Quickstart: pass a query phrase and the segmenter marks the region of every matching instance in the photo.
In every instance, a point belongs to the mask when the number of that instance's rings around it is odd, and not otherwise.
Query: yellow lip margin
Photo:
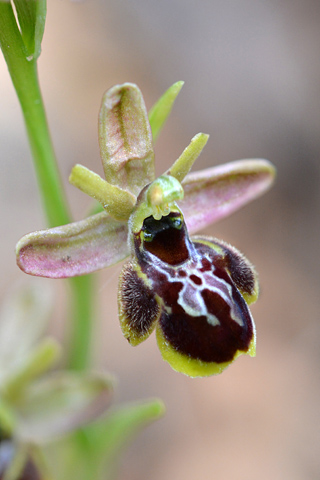
[[[164,360],[168,362],[173,369],[190,377],[206,377],[219,374],[223,371],[241,355],[246,354],[254,357],[256,353],[256,334],[254,328],[253,337],[247,351],[237,351],[232,360],[223,363],[205,362],[201,360],[192,358],[177,351],[165,338],[158,322],[156,329],[156,336],[159,349]]]

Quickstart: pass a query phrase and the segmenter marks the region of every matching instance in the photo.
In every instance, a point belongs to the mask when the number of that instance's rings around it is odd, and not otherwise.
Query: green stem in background
[[[80,370],[85,370],[89,365],[91,358],[91,347],[93,318],[95,314],[94,308],[95,292],[95,279],[93,274],[84,276],[74,277],[69,279],[72,289],[73,297],[71,301],[71,317],[74,321],[72,328],[72,335],[68,353],[68,365],[71,369]]]
[[[50,227],[71,222],[57,166],[40,90],[37,71],[37,62],[35,58],[28,60],[27,52],[18,27],[11,4],[0,2],[0,43],[23,113],[34,162],[38,183],[47,220]]]
[[[71,219],[60,176],[50,135],[38,79],[37,64],[37,57],[40,52],[31,54],[23,38],[23,32],[32,33],[31,19],[25,18],[28,23],[26,30],[21,17],[19,19],[21,23],[19,28],[11,3],[0,1],[0,46],[3,52],[22,110],[33,157],[35,169],[43,206],[49,227],[69,223]],[[88,365],[92,323],[91,321],[93,300],[92,296],[93,292],[91,276],[71,279],[72,294],[73,320],[70,342],[68,367],[75,369],[84,369]],[[44,22],[45,10],[45,1],[41,5],[41,13],[37,9],[39,0],[30,0],[29,8],[33,13],[41,15],[39,22]],[[18,11],[19,4],[16,4],[17,11],[22,15],[25,11]],[[36,38],[38,28],[34,28]]]

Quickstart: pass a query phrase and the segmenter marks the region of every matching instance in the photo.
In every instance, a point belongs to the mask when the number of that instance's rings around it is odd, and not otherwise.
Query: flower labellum
[[[165,202],[160,204],[159,199],[172,198],[177,190],[173,177],[167,177],[168,181],[160,183],[158,179],[149,186],[144,195],[149,200],[156,191],[157,212],[149,215],[146,209],[146,202],[141,198],[129,222],[131,226],[129,233],[132,257],[122,270],[119,286],[119,312],[121,327],[124,335],[132,345],[138,345],[156,328],[158,346],[164,359],[176,370],[193,377],[214,375],[221,372],[236,358],[243,353],[255,356],[255,327],[247,304],[256,300],[258,293],[258,284],[254,269],[247,259],[234,248],[219,240],[203,237],[197,237],[190,239],[182,212],[174,202],[169,205]],[[158,215],[162,208],[163,216]],[[141,219],[142,211],[146,215]]]
[[[102,161],[106,180],[81,165],[74,166],[69,180],[74,185],[101,203],[104,211],[79,222],[25,235],[17,244],[17,263],[25,273],[53,278],[63,278],[86,274],[114,264],[130,256],[120,275],[118,302],[121,329],[131,345],[139,345],[155,328],[159,348],[164,359],[176,370],[192,377],[213,375],[221,372],[241,354],[255,355],[255,328],[248,306],[256,300],[258,295],[257,275],[252,265],[240,252],[223,241],[204,237],[189,237],[195,232],[230,214],[266,191],[274,181],[275,170],[270,162],[261,159],[241,160],[190,173],[193,164],[202,151],[209,137],[203,133],[196,134],[180,156],[164,174],[155,179],[153,141],[159,133],[184,82],[178,82],[169,88],[153,107],[148,117],[141,92],[136,85],[128,83],[111,88],[104,94],[99,117],[99,138]]]

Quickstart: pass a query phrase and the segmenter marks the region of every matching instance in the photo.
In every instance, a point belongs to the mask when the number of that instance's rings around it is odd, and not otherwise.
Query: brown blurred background
[[[67,193],[76,220],[82,218],[90,200],[66,183],[72,165],[79,162],[102,174],[97,141],[97,116],[103,92],[114,84],[129,81],[137,83],[143,91],[148,108],[176,80],[186,80],[173,112],[156,146],[157,172],[162,172],[176,159],[195,133],[202,131],[210,134],[210,140],[197,165],[197,169],[241,158],[268,158],[277,166],[278,176],[275,187],[265,196],[205,232],[237,245],[256,266],[260,274],[261,297],[252,310],[258,330],[257,358],[242,357],[221,376],[207,379],[190,379],[174,372],[162,361],[153,337],[134,350],[122,337],[117,320],[116,301],[118,266],[99,274],[99,318],[96,332],[96,364],[115,373],[120,381],[115,402],[158,396],[166,402],[167,416],[142,433],[123,458],[120,480],[214,479],[233,480],[318,480],[320,476],[320,384],[319,380],[320,310],[319,294],[320,114],[320,2],[316,0],[253,1],[183,0],[90,0],[79,2],[48,0],[48,14],[39,71],[49,121]],[[23,275],[15,265],[14,244],[24,233],[45,227],[20,109],[2,57],[0,63],[0,152],[1,162],[0,193],[2,234],[0,291],[1,299]],[[52,328],[59,336],[66,320],[63,308],[57,308]],[[64,282],[49,281],[64,303]]]

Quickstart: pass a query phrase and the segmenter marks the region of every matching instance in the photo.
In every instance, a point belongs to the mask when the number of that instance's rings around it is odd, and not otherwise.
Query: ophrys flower
[[[140,90],[133,83],[114,87],[104,95],[100,112],[99,131],[100,148],[106,180],[81,165],[74,166],[70,178],[70,182],[100,202],[105,211],[76,223],[27,235],[17,244],[17,259],[20,267],[29,274],[58,278],[85,274],[116,263],[130,255],[130,259],[121,272],[119,287],[119,311],[121,326],[125,336],[133,346],[142,342],[156,327],[158,344],[163,357],[176,370],[191,376],[204,376],[219,373],[242,353],[255,354],[255,329],[248,305],[258,297],[258,284],[254,268],[242,254],[226,243],[215,239],[201,237],[189,238],[190,234],[231,213],[269,188],[274,178],[274,167],[265,160],[243,160],[189,174],[190,169],[206,143],[209,136],[201,133],[195,136],[182,154],[165,174],[155,180],[152,138],[157,136],[181,87],[181,82],[172,86],[153,108],[150,114],[152,131]]]

